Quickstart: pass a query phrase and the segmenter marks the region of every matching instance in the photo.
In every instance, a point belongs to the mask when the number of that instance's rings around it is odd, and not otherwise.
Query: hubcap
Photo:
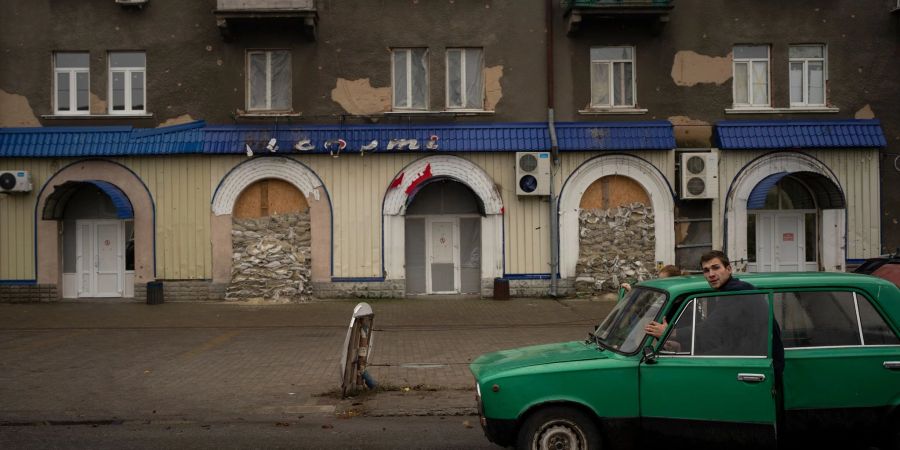
[[[566,422],[557,421],[545,424],[536,436],[532,448],[536,450],[583,450],[585,447],[585,440],[582,432],[576,425]]]

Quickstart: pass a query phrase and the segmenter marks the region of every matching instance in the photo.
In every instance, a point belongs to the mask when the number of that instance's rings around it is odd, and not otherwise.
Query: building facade
[[[724,248],[742,271],[844,270],[861,260],[897,248],[899,203],[891,188],[900,178],[900,123],[897,49],[900,31],[895,1],[799,1],[777,6],[748,1],[469,0],[356,2],[341,0],[172,0],[37,2],[9,0],[0,16],[0,165],[0,245],[0,297],[7,301],[89,297],[144,298],[149,283],[163,281],[167,298],[299,301],[312,297],[382,297],[472,294],[491,296],[498,277],[509,282],[513,295],[590,295],[654,275],[657,266],[676,263],[693,270],[702,251]]]

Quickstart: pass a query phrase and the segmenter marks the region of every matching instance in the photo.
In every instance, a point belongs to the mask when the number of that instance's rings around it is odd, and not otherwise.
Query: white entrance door
[[[428,293],[460,293],[459,258],[459,233],[458,218],[427,218],[426,223],[426,288]]]
[[[774,271],[801,271],[806,270],[805,231],[805,216],[803,212],[761,212],[756,214],[756,227],[757,259],[756,270],[761,272]]]
[[[111,220],[99,220],[95,221],[77,221],[77,270],[79,275],[78,284],[78,297],[122,297],[123,293],[124,257],[124,222]]]

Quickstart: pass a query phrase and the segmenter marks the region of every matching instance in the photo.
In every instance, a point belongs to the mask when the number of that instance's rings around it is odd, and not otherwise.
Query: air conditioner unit
[[[713,199],[718,197],[718,155],[715,153],[681,153],[681,162],[680,166],[681,178],[681,199]]]
[[[0,171],[0,192],[29,192],[33,190],[30,172],[26,171]]]
[[[550,171],[550,152],[516,152],[516,194],[522,196],[544,196],[549,195]]]

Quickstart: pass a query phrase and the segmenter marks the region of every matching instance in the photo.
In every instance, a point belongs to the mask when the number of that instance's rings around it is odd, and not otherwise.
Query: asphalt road
[[[254,448],[329,449],[500,449],[486,440],[475,416],[425,417],[356,417],[345,419],[323,416],[305,416],[277,422],[132,422],[78,425],[41,423],[0,426],[0,449],[151,449],[170,448],[193,449],[250,449]]]

